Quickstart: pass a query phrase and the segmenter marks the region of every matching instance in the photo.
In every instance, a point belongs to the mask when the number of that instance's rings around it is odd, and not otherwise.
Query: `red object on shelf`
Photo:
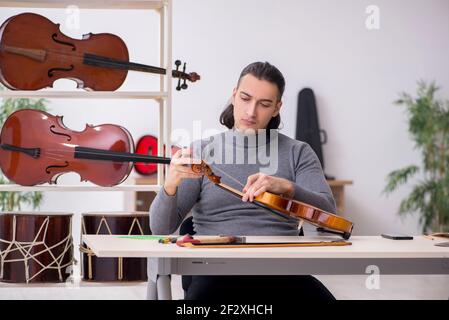
[[[137,154],[157,156],[158,152],[158,141],[157,137],[150,135],[143,135],[138,141],[136,147],[136,152]],[[148,163],[136,162],[134,165],[135,171],[142,175],[149,175],[153,174],[157,172],[157,164],[153,163]],[[177,152],[181,148],[172,145],[172,155]],[[165,151],[165,144],[164,146],[164,153]]]

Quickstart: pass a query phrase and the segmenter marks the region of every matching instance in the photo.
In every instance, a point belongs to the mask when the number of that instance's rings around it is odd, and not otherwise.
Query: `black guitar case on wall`
[[[297,124],[296,122],[296,140],[303,141],[310,145],[317,155],[321,163],[322,167],[324,171],[324,162],[322,149],[322,145],[327,142],[327,136],[326,131],[320,129],[319,124],[317,111],[315,98],[313,90],[309,88],[304,88],[299,92],[298,97]],[[326,179],[333,179],[335,178],[325,174]]]

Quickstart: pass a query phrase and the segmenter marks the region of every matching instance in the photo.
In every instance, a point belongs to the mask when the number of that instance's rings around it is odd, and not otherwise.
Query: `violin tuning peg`
[[[184,77],[183,82],[182,86],[181,84],[181,89],[185,89],[184,90],[188,88],[188,85],[186,84],[186,80]]]
[[[176,71],[179,71],[179,68],[181,64],[181,61],[180,60],[176,60],[175,63],[176,67]]]

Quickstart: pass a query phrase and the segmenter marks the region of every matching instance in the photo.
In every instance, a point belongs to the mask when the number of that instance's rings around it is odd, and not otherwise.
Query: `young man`
[[[237,84],[232,93],[231,103],[220,116],[220,122],[228,128],[226,132],[213,136],[207,141],[200,141],[200,148],[196,148],[178,151],[173,157],[164,186],[152,203],[150,210],[150,225],[153,234],[171,234],[178,228],[188,212],[192,210],[194,228],[196,235],[254,235],[277,236],[298,236],[298,222],[281,219],[267,210],[251,203],[256,196],[267,191],[304,202],[330,212],[335,212],[335,203],[330,189],[325,180],[319,160],[308,144],[290,138],[277,132],[280,122],[281,99],[285,86],[285,80],[280,71],[269,63],[256,62],[249,65],[242,71]],[[245,298],[289,298],[334,299],[331,293],[316,279],[311,276],[192,276],[192,282],[187,291],[186,299],[216,300]],[[218,188],[205,177],[192,171],[189,165],[201,158],[209,164],[214,172],[221,177],[222,182],[234,188],[243,190],[244,194],[242,201]],[[282,297],[281,292],[295,295],[287,297]]]

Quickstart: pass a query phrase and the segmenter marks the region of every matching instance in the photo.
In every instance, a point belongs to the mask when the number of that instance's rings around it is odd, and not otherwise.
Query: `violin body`
[[[255,202],[269,207],[289,217],[291,217],[304,220],[318,227],[332,230],[341,233],[344,239],[348,239],[351,235],[353,227],[353,223],[341,217],[304,203],[279,196],[269,192],[265,192],[255,197]]]
[[[0,28],[0,79],[4,85],[13,90],[36,90],[53,86],[54,81],[63,78],[71,79],[77,82],[79,88],[102,91],[113,91],[119,88],[125,80],[128,73],[128,69],[100,68],[95,65],[86,64],[86,53],[125,61],[129,59],[127,46],[120,37],[109,33],[91,34],[84,35],[82,40],[73,39],[63,34],[60,30],[60,25],[55,23],[40,15],[32,13],[24,13],[12,17],[5,21]]]
[[[29,186],[46,183],[56,183],[57,178],[62,174],[68,172],[75,172],[79,174],[82,181],[90,181],[101,186],[112,186],[120,183],[127,178],[132,169],[132,163],[126,162],[101,161],[75,158],[75,148],[80,145],[118,152],[134,152],[134,146],[131,134],[124,128],[116,125],[106,124],[97,126],[87,125],[83,131],[75,131],[66,127],[61,116],[55,116],[42,111],[26,109],[17,111],[10,115],[3,126],[0,136],[0,165],[6,177],[20,185]]]

